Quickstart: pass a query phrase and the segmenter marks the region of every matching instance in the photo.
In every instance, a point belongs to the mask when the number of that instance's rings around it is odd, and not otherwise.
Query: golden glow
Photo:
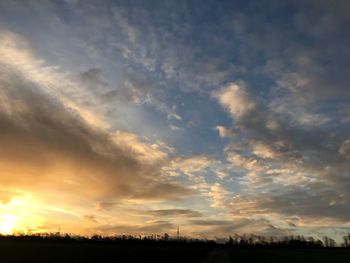
[[[18,232],[25,232],[37,229],[38,225],[42,224],[42,218],[36,215],[38,208],[35,202],[29,198],[27,199],[14,199],[6,204],[0,205],[0,234],[14,234]]]
[[[17,216],[10,214],[3,214],[0,221],[0,233],[3,234],[12,234],[14,231],[17,224],[18,218]]]

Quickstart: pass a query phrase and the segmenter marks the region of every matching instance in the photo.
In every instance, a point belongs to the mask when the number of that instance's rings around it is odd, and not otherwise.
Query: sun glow
[[[17,227],[18,218],[19,220],[18,216],[17,216],[10,214],[5,214],[1,216],[0,223],[0,233],[3,234],[11,234],[14,232],[16,225]]]
[[[10,234],[14,234],[18,232],[25,233],[29,231],[36,230],[38,226],[42,223],[42,219],[37,215],[38,211],[38,204],[33,200],[29,197],[17,199],[16,198],[5,204],[0,205],[0,233],[5,235]]]

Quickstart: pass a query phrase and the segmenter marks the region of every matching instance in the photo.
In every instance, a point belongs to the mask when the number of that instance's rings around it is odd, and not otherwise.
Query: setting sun
[[[40,215],[40,212],[46,211],[44,206],[38,201],[29,196],[24,196],[24,195],[20,198],[15,198],[5,204],[0,205],[0,234],[13,234],[21,232],[29,233],[27,232],[37,231],[39,225],[43,224],[43,220]]]
[[[10,214],[5,214],[3,215],[2,215],[0,223],[0,233],[3,234],[12,234],[17,224],[18,220],[18,216],[17,216]]]

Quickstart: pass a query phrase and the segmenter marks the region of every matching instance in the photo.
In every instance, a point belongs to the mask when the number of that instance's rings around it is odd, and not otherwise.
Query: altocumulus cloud
[[[281,213],[289,215],[302,215],[307,217],[326,218],[348,222],[350,213],[346,206],[349,201],[349,195],[346,189],[350,182],[348,174],[349,166],[347,155],[348,142],[346,138],[346,125],[341,123],[337,125],[338,131],[332,134],[325,132],[322,125],[318,125],[311,128],[303,125],[288,118],[282,113],[278,113],[260,101],[248,100],[247,90],[242,91],[242,87],[237,84],[231,84],[215,94],[219,102],[232,116],[234,122],[232,144],[226,148],[227,159],[238,169],[245,171],[245,175],[241,179],[241,184],[249,189],[254,187],[255,191],[251,193],[253,202],[256,207],[255,214],[260,210]],[[241,207],[243,212],[246,207],[236,200],[232,203],[232,207]],[[228,100],[227,97],[231,97],[235,99]],[[245,195],[249,197],[249,190]]]

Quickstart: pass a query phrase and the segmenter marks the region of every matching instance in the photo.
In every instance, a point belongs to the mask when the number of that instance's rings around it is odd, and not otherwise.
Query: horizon
[[[195,238],[212,238],[248,233],[265,236],[312,236],[318,239],[328,236],[341,243],[350,230],[350,51],[350,1],[274,1],[270,0],[254,1],[125,1],[121,0],[9,1],[0,1],[0,235],[29,231],[33,233],[58,232],[87,236],[102,235],[167,233],[178,228],[183,235]]]
[[[343,237],[343,243],[338,243],[328,236],[324,236],[322,239],[316,239],[310,236],[306,237],[300,235],[294,236],[268,236],[252,234],[236,234],[223,237],[216,237],[209,239],[204,237],[200,238],[194,238],[190,236],[183,236],[177,234],[173,235],[166,233],[159,234],[155,233],[146,235],[140,235],[136,234],[132,235],[127,234],[109,235],[80,235],[56,232],[36,233],[31,233],[15,232],[11,234],[0,234],[0,241],[13,240],[19,240],[32,242],[34,240],[46,242],[49,241],[61,241],[94,242],[111,243],[121,242],[140,243],[156,243],[163,242],[187,244],[201,243],[204,244],[214,244],[230,246],[256,247],[305,248],[315,249],[316,248],[349,248],[350,233]]]

